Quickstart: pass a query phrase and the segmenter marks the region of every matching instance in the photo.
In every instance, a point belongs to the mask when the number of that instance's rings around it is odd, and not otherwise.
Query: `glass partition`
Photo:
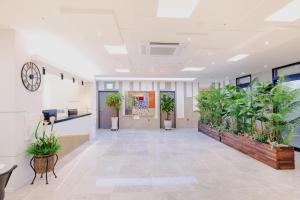
[[[295,63],[293,64],[292,64],[277,68],[273,69],[273,74],[272,72],[273,78],[273,83],[276,84],[276,83],[279,79],[279,77],[284,77],[284,81],[286,81],[286,84],[290,86],[291,88],[295,89],[300,88],[300,63]],[[298,126],[296,130],[297,134],[297,135],[292,144],[299,152],[300,148],[300,126]],[[300,116],[300,108],[293,113],[291,113],[290,117],[293,118]],[[298,97],[299,99],[297,100],[300,100],[300,97]]]

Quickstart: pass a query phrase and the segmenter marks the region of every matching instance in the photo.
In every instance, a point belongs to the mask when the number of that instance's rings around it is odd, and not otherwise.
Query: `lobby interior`
[[[99,200],[133,200],[137,199],[172,200],[216,199],[221,200],[275,200],[279,199],[298,200],[300,195],[300,44],[300,0],[120,0],[25,0],[0,0],[0,88],[2,92],[0,106],[0,200]]]

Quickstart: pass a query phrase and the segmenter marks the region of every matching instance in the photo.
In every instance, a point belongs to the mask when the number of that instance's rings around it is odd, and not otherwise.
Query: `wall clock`
[[[34,92],[35,91],[40,87],[41,81],[41,75],[39,69],[36,64],[35,64],[32,62],[28,62],[24,64],[21,71],[21,76],[23,84],[27,90]]]

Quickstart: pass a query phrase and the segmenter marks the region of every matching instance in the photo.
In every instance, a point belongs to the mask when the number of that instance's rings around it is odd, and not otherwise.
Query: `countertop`
[[[75,119],[91,115],[93,113],[84,113],[82,114],[72,115],[67,117],[56,120],[55,121],[54,123],[58,123],[66,121]]]

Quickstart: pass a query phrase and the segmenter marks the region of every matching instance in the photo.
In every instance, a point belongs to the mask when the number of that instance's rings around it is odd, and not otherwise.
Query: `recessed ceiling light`
[[[242,75],[245,75],[245,72],[241,72]]]
[[[245,58],[249,56],[249,54],[239,54],[227,60],[230,62],[235,62]]]
[[[189,18],[192,14],[194,10],[198,3],[198,0],[159,0],[157,13],[157,17],[168,18]]]
[[[109,54],[128,54],[127,49],[125,45],[104,45],[104,47]]]
[[[141,81],[193,81],[197,79],[198,78],[178,78],[160,77],[102,77],[98,76],[97,75],[96,80],[102,80],[115,81],[119,80],[120,81],[130,81],[134,80]]]
[[[216,62],[211,62],[212,65],[216,64],[214,63]]]
[[[264,68],[268,68],[268,65],[264,65]]]
[[[185,67],[187,68],[183,68],[181,71],[185,72],[189,71],[194,72],[196,72],[199,71],[197,72],[202,71],[207,68],[203,67]]]
[[[122,68],[115,69],[116,72],[121,73],[128,73],[131,71],[129,69],[123,68]]]
[[[207,52],[207,53],[209,56],[213,54],[211,52]]]
[[[190,41],[191,41],[191,37],[188,37],[187,40]]]
[[[300,18],[300,0],[296,0],[292,1],[285,6],[283,7],[272,15],[265,19],[265,21],[269,21],[286,22],[293,22]]]
[[[99,37],[103,36],[102,35],[102,34],[99,30],[97,33],[98,38]]]
[[[265,41],[264,45],[266,46],[269,45],[269,41]]]

